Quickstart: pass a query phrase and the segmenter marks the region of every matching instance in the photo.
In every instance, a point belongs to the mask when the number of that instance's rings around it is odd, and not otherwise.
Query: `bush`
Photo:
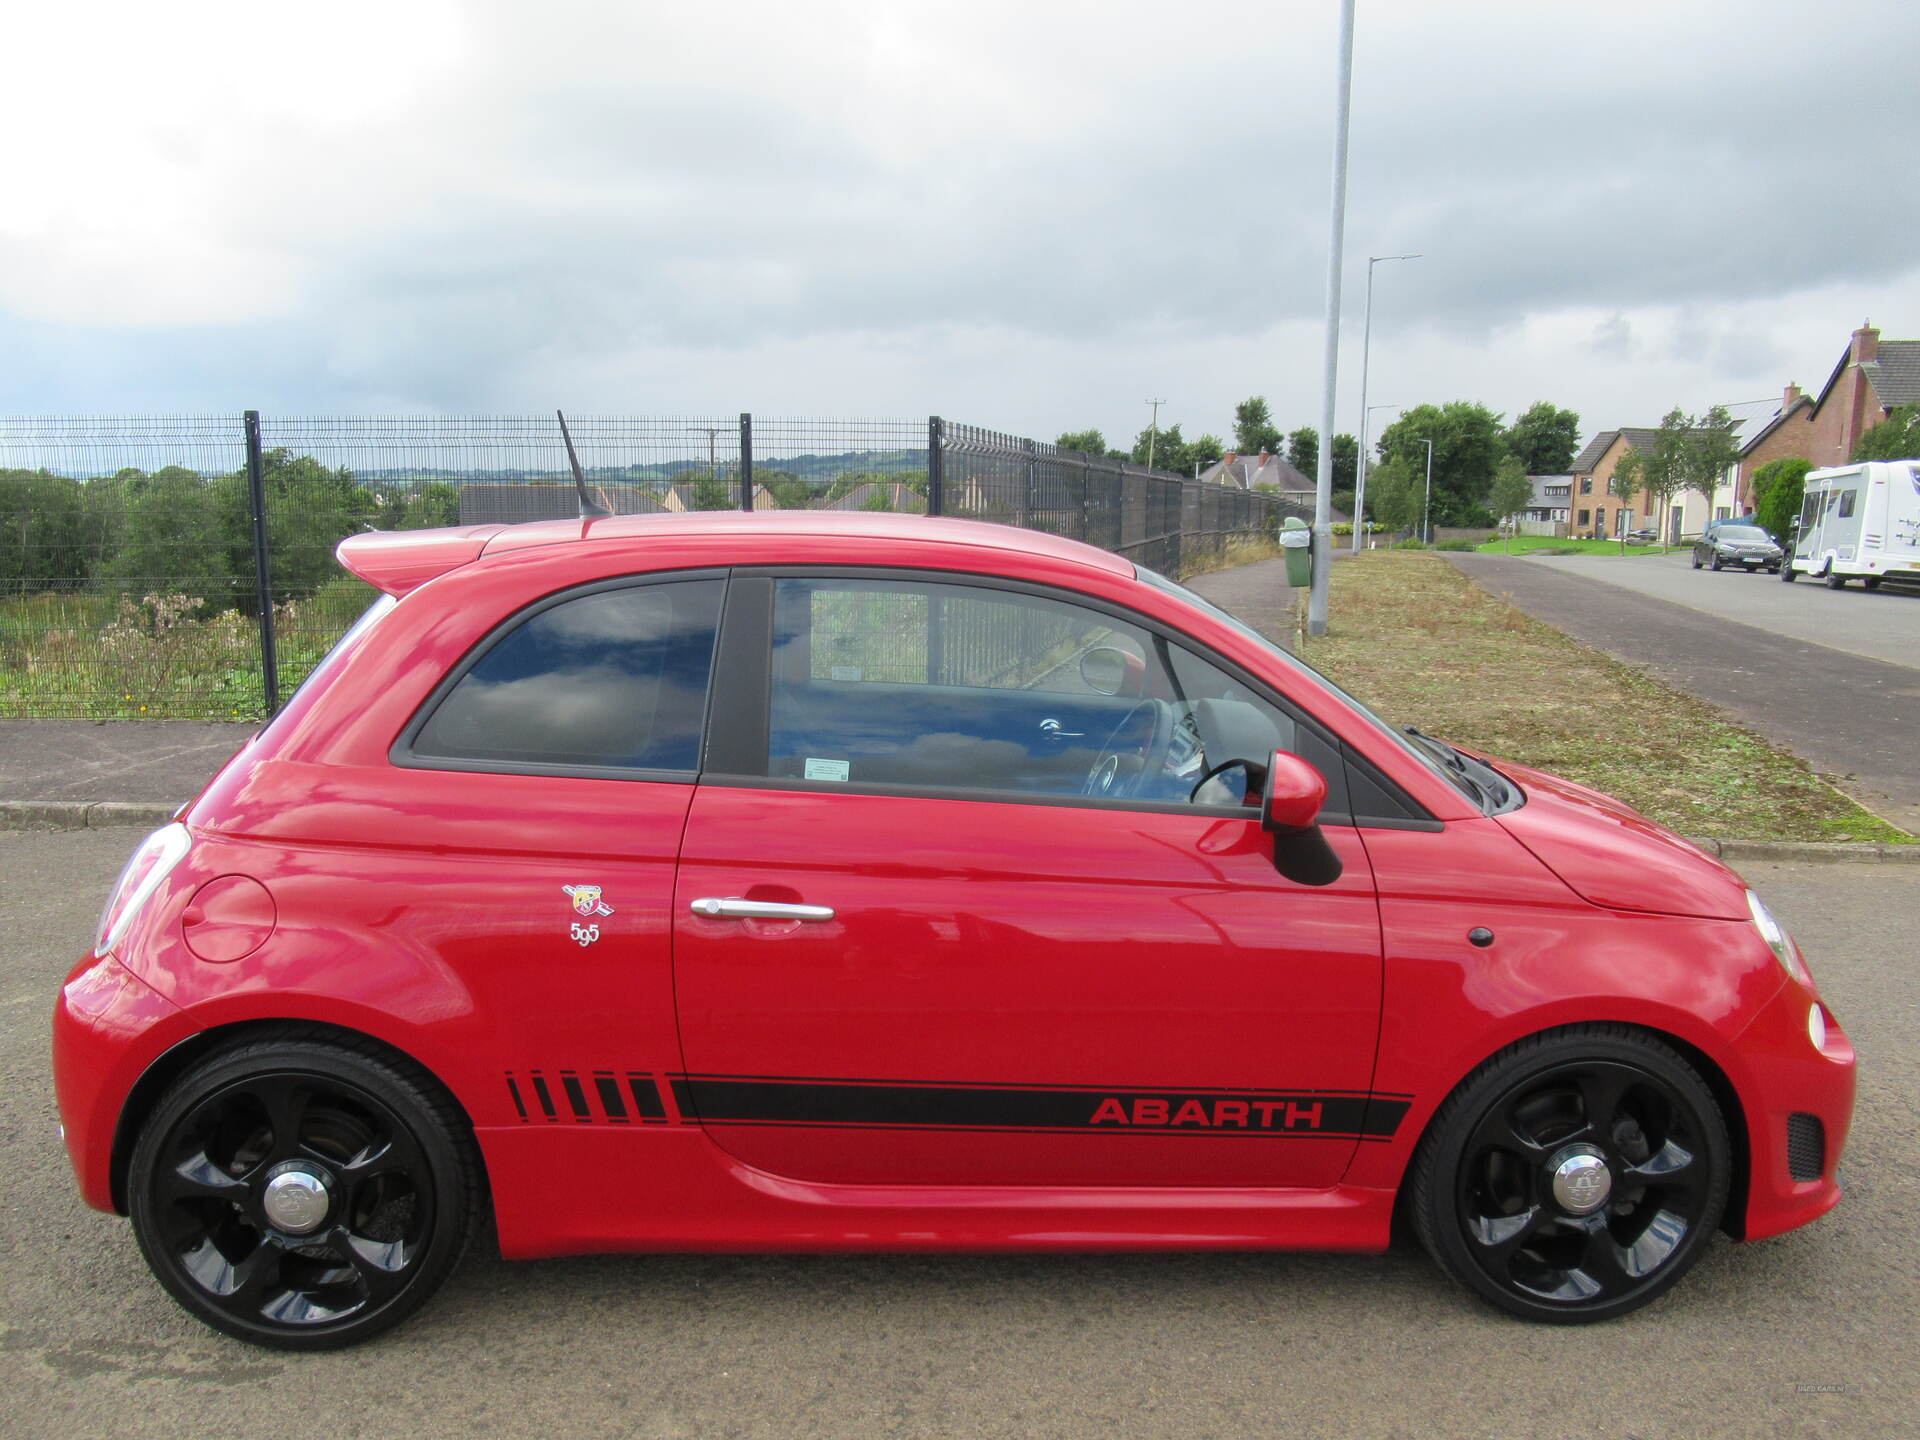
[[[1331,526],[1332,535],[1344,536],[1351,535],[1355,527],[1350,523],[1338,523]]]
[[[1472,541],[1464,539],[1452,539],[1438,543],[1433,548],[1443,551],[1472,551],[1477,548]]]
[[[1429,548],[1424,540],[1414,537],[1395,542],[1392,548],[1398,550],[1424,550]]]

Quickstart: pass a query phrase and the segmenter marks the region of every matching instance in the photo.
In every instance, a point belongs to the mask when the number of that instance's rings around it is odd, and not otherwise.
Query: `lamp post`
[[[1424,538],[1429,547],[1433,542],[1430,516],[1433,443],[1431,439],[1422,437],[1427,447],[1425,493],[1423,508],[1423,524]]]
[[[1355,524],[1362,528],[1355,533],[1366,535],[1364,500],[1365,463],[1370,427],[1370,414],[1377,409],[1400,409],[1396,404],[1378,404],[1364,408],[1357,469],[1357,482],[1355,496]]]
[[[1314,518],[1311,530],[1312,567],[1307,610],[1307,634],[1317,637],[1327,634],[1328,588],[1330,565],[1330,502],[1332,483],[1332,443],[1335,424],[1342,269],[1343,263],[1355,0],[1341,0],[1336,67],[1336,94],[1329,237],[1320,434],[1322,438],[1316,476]]]
[[[1409,260],[1422,257],[1419,252],[1407,254],[1368,257],[1366,296],[1364,308],[1361,401],[1363,420],[1356,470],[1355,523],[1364,527],[1364,504],[1367,461],[1366,433],[1369,408],[1366,401],[1370,358],[1370,316],[1374,266],[1385,261]],[[1329,435],[1327,443],[1332,443]]]

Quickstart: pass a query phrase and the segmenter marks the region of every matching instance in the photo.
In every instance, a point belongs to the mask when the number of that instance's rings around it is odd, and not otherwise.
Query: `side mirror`
[[[1295,754],[1276,749],[1269,760],[1261,806],[1261,826],[1274,837],[1274,865],[1281,875],[1301,885],[1321,886],[1333,883],[1343,872],[1343,864],[1316,822],[1327,796],[1326,781],[1319,771]]]
[[[1113,646],[1096,646],[1085,652],[1079,661],[1079,671],[1082,679],[1095,693],[1107,696],[1137,697],[1143,693],[1146,669],[1144,662],[1140,657]]]
[[[1312,828],[1326,798],[1327,786],[1320,772],[1298,756],[1286,751],[1275,750],[1271,755],[1266,775],[1262,807],[1262,827],[1275,834],[1289,834]]]

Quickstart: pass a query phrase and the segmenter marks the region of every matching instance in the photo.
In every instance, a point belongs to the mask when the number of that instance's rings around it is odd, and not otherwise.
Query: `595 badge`
[[[602,887],[598,885],[575,884],[560,887],[571,899],[573,910],[582,916],[590,918],[613,915],[614,909],[602,900]],[[576,921],[570,925],[569,937],[584,948],[601,938],[601,927],[597,924],[583,924]]]

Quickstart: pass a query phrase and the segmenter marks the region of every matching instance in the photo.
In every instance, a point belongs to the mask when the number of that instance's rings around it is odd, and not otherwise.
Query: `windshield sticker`
[[[804,777],[809,780],[818,780],[843,782],[850,778],[850,762],[842,760],[824,759],[810,757],[805,760]]]

